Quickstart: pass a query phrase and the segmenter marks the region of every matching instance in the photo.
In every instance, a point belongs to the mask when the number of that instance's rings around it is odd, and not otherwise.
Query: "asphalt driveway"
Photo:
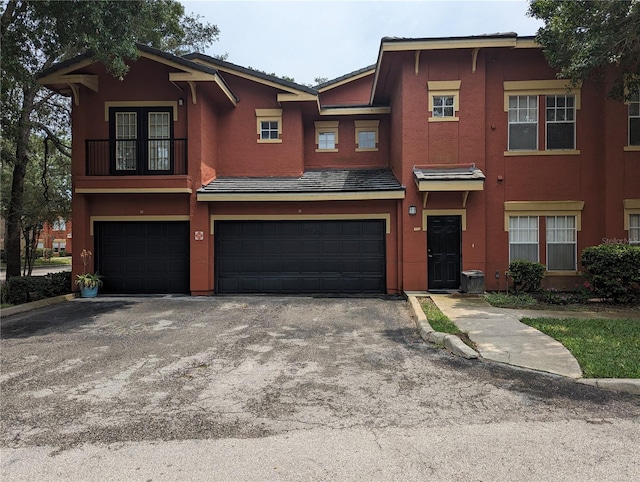
[[[610,424],[624,448],[627,438],[637,440],[640,403],[637,397],[585,388],[565,379],[481,362],[460,359],[419,339],[405,301],[388,299],[331,299],[251,297],[212,297],[114,298],[74,301],[6,318],[2,323],[0,386],[2,390],[0,445],[28,468],[30,458],[24,450],[45,446],[47,454],[56,454],[88,444],[206,440],[272,439],[329,430],[336,436],[349,430],[394,430],[420,437],[438,430],[468,426],[507,427],[510,435],[518,424],[576,424],[599,432],[585,437],[586,451],[610,444],[600,424]],[[610,463],[637,469],[636,460],[617,453]],[[566,464],[572,457],[562,456],[557,463]],[[568,433],[576,440],[576,427]],[[601,456],[597,464],[607,470]]]

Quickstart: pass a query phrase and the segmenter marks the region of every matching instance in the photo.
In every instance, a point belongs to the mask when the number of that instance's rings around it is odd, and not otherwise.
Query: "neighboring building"
[[[37,248],[42,249],[49,249],[53,255],[58,255],[63,254],[68,255],[72,254],[72,221],[59,218],[58,220],[52,223],[46,222],[44,224],[38,240]]]
[[[201,54],[178,57],[144,46],[123,81],[114,78],[85,55],[51,68],[39,82],[73,98],[73,174],[74,273],[82,272],[81,249],[94,251],[94,269],[104,275],[104,291],[124,293],[356,293],[388,293],[459,288],[462,270],[483,270],[487,290],[504,289],[509,259],[536,259],[548,266],[547,284],[568,289],[580,282],[580,253],[584,248],[611,239],[640,240],[640,124],[638,96],[626,104],[607,99],[608,78],[599,85],[589,82],[568,91],[566,81],[558,80],[531,37],[500,35],[426,39],[382,39],[377,64],[311,89]]]

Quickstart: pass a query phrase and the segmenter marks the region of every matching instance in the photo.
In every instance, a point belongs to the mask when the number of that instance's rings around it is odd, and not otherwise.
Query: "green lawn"
[[[43,258],[39,258],[34,261],[34,266],[38,267],[39,266],[63,265],[71,266],[72,260],[72,256],[67,256],[65,257],[53,257],[47,260]]]
[[[419,301],[431,327],[436,331],[445,333],[456,334],[460,331],[456,325],[445,315],[441,311],[430,298],[421,298]]]
[[[575,357],[582,368],[585,378],[640,378],[640,318],[630,319],[588,319],[568,318],[564,319],[546,318],[522,318],[522,322],[537,329],[562,343]]]

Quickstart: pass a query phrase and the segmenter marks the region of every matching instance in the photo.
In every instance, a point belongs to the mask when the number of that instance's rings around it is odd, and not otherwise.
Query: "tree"
[[[52,224],[60,218],[65,220],[69,219],[71,205],[71,181],[70,158],[60,152],[52,146],[50,141],[34,135],[30,140],[29,150],[32,154],[30,162],[27,167],[24,181],[23,208],[20,221],[22,234],[25,244],[24,263],[22,267],[22,275],[30,275],[32,271],[39,237],[45,221]],[[14,150],[9,140],[2,139],[2,154],[0,168],[1,178],[0,191],[2,203],[2,216],[7,217],[6,209],[9,204],[10,184],[12,166],[9,161]]]
[[[640,87],[640,0],[574,0],[570,1],[548,0],[530,0],[529,15],[544,21],[545,26],[538,30],[536,40],[543,48],[549,64],[559,70],[559,77],[570,79],[574,85],[589,78],[601,78],[609,66],[613,65],[617,66],[617,76],[610,92],[611,97],[620,100],[625,97],[625,92],[632,91]]]
[[[37,82],[37,76],[52,65],[88,51],[94,60],[102,62],[113,76],[123,78],[128,70],[127,61],[137,58],[137,42],[179,54],[189,50],[202,50],[218,38],[217,26],[202,22],[198,16],[185,15],[183,6],[175,0],[97,1],[43,1],[1,0],[0,34],[2,46],[1,72],[2,133],[13,152],[3,154],[3,160],[12,166],[10,194],[6,208],[7,229],[5,247],[7,258],[7,278],[20,275],[20,236],[24,205],[24,190],[27,168],[33,157],[32,140],[33,135],[46,139],[61,153],[70,156],[70,149],[57,135],[69,131],[69,103],[59,96],[42,88]]]

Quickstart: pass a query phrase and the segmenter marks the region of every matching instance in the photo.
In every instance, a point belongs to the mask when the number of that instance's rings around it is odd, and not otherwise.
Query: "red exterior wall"
[[[462,233],[462,270],[476,269],[484,271],[487,290],[504,289],[509,257],[509,238],[505,226],[505,201],[584,201],[577,245],[578,259],[583,248],[611,238],[625,239],[623,199],[640,199],[640,152],[624,152],[627,141],[627,106],[606,98],[609,77],[600,86],[588,81],[581,88],[581,106],[576,115],[576,146],[580,154],[504,155],[508,148],[508,114],[504,110],[504,81],[555,80],[540,51],[533,48],[480,48],[473,72],[471,48],[421,51],[417,68],[415,51],[385,52],[382,64],[384,81],[375,103],[390,106],[390,114],[320,115],[316,101],[278,101],[278,94],[291,94],[285,88],[226,72],[221,74],[229,88],[240,99],[235,106],[215,82],[196,82],[196,104],[192,102],[192,92],[185,82],[170,83],[167,76],[177,68],[144,58],[134,62],[124,81],[111,78],[99,64],[84,68],[81,73],[99,74],[99,93],[82,87],[79,104],[73,106],[73,164],[74,274],[83,270],[79,254],[83,248],[94,251],[90,216],[141,216],[187,216],[190,221],[191,293],[212,294],[214,289],[214,237],[211,233],[211,215],[257,216],[278,215],[293,219],[308,214],[384,214],[390,217],[390,232],[386,235],[387,291],[423,291],[428,288],[427,261],[427,238],[423,212],[449,210],[466,213],[466,228]],[[105,101],[174,101],[184,100],[177,110],[173,136],[188,139],[188,171],[186,175],[154,176],[87,176],[85,165],[85,139],[108,139],[109,123],[104,120]],[[198,202],[195,191],[218,177],[298,177],[307,169],[358,169],[389,167],[406,190],[405,199],[397,201],[237,202]],[[413,167],[474,164],[486,175],[483,191],[471,191],[463,206],[463,192],[431,192],[423,209],[424,196],[414,181]],[[460,81],[458,122],[430,122],[428,81]],[[368,104],[374,79],[373,74],[325,91],[320,96],[322,106]],[[256,109],[282,109],[282,143],[257,143]],[[314,121],[339,121],[338,152],[316,152]],[[356,152],[355,120],[379,120],[378,151]],[[548,285],[569,289],[579,282],[578,275],[548,277]],[[544,221],[540,221],[540,262],[546,262]],[[539,145],[544,149],[544,122],[539,123]],[[155,193],[125,192],[121,190],[152,189]],[[409,206],[417,206],[417,215],[408,215]],[[205,234],[201,241],[194,236],[199,230]],[[540,120],[544,115],[544,106],[539,106]]]
[[[335,88],[332,88],[321,93],[321,103],[326,106],[339,105],[365,105],[369,104],[374,74],[372,73],[359,79],[350,81]]]

